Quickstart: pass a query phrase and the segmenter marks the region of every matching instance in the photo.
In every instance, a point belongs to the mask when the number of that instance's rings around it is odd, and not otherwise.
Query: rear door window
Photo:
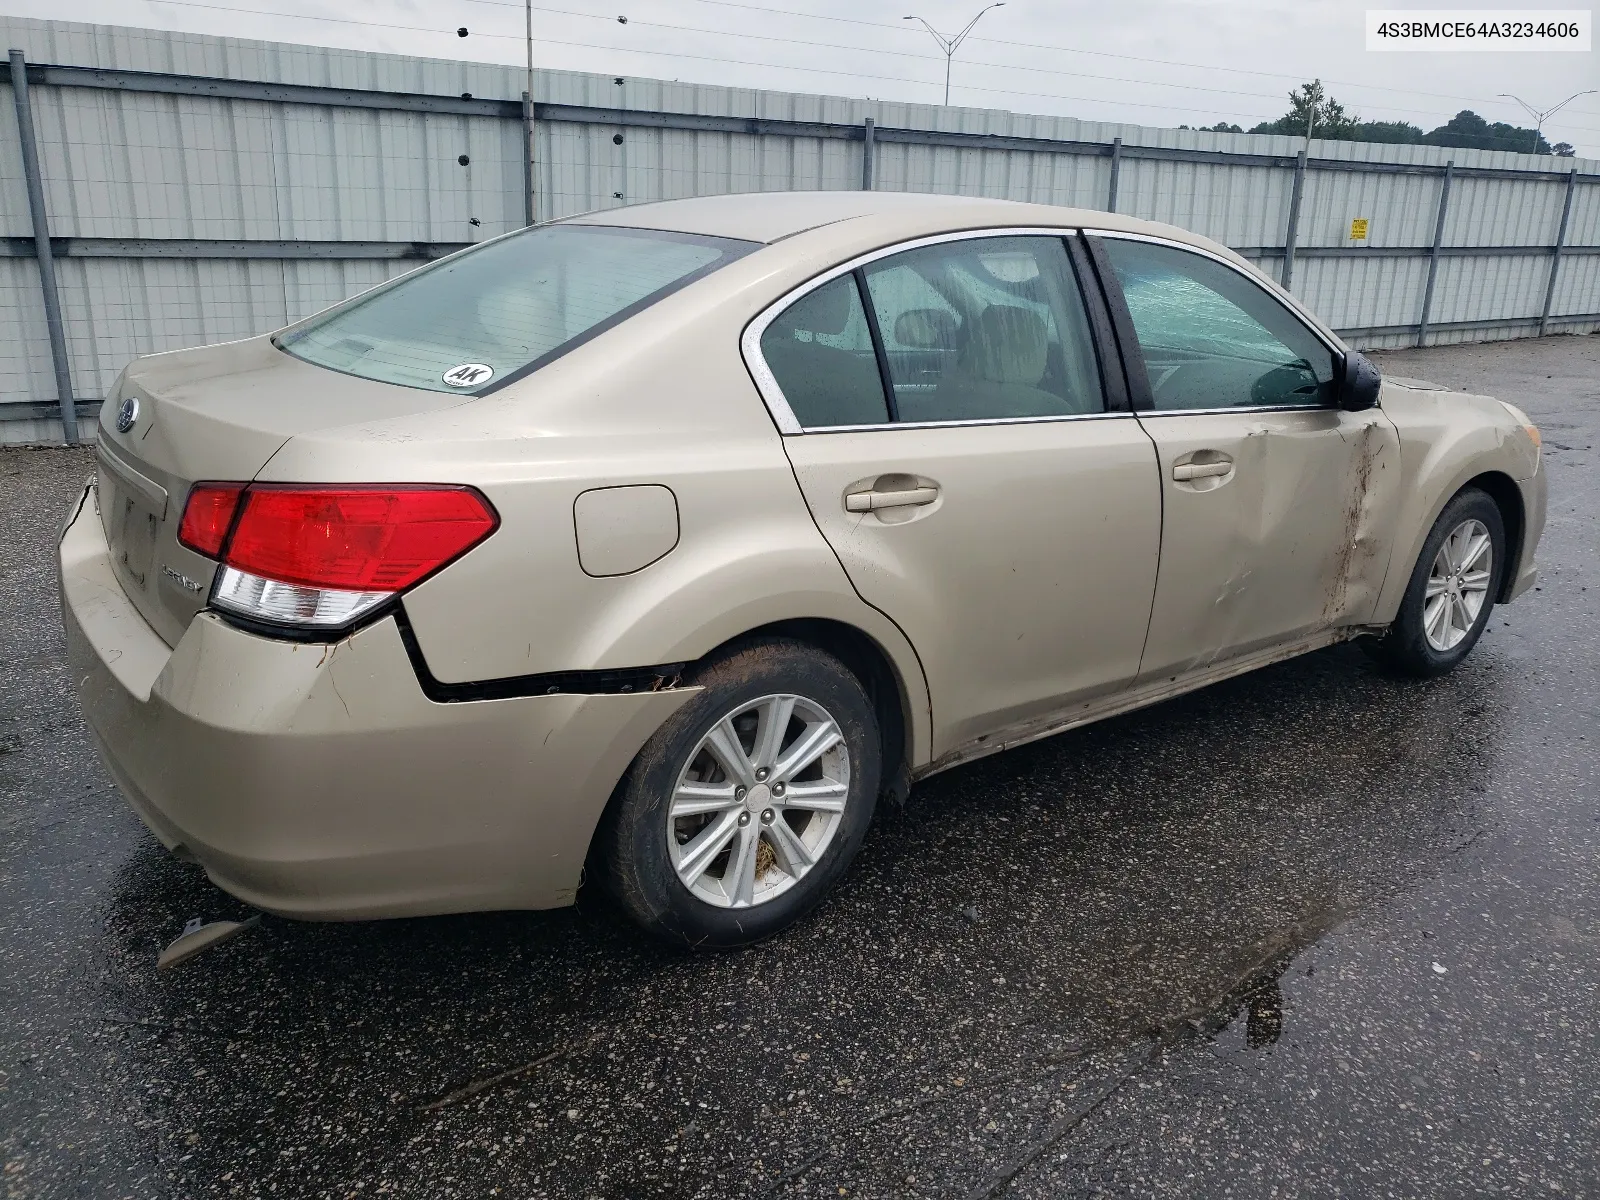
[[[620,227],[553,225],[521,231],[453,256],[351,300],[278,337],[279,349],[315,364],[368,379],[443,392],[482,395],[533,370],[695,280],[757,248],[756,242]]]
[[[882,424],[888,420],[888,410],[867,319],[854,275],[845,275],[828,282],[797,300],[768,325],[761,338],[761,354],[800,425],[809,428]]]
[[[963,239],[909,250],[868,265],[864,270],[872,310],[881,333],[900,422],[993,420],[1100,413],[1105,407],[1099,372],[1081,294],[1061,238],[1030,236]]]

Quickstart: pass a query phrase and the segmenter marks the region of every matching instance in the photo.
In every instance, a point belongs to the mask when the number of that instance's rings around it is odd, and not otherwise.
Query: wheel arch
[[[1520,489],[1510,474],[1497,468],[1485,468],[1481,462],[1463,462],[1426,501],[1426,506],[1410,507],[1410,516],[1402,516],[1401,524],[1404,531],[1397,539],[1379,601],[1373,615],[1373,625],[1385,626],[1394,620],[1428,537],[1443,510],[1466,488],[1475,487],[1486,492],[1499,508],[1506,526],[1508,567],[1494,599],[1499,604],[1510,587],[1514,586],[1527,528],[1527,515]]]
[[[915,680],[908,680],[888,648],[870,634],[845,620],[817,617],[798,617],[773,620],[746,630],[719,643],[684,668],[687,675],[696,667],[752,642],[780,638],[801,642],[838,658],[863,684],[879,722],[884,772],[880,785],[880,798],[903,804],[910,788],[917,752],[926,752],[926,745],[918,746],[919,739],[927,736],[926,690],[918,697],[916,689],[923,687],[920,669]],[[591,833],[585,860],[587,870],[604,869],[600,852],[628,779],[644,750],[642,746],[616,781]],[[918,702],[924,703],[919,721]]]
[[[914,721],[912,693],[887,650],[866,632],[843,621],[825,618],[796,618],[776,621],[750,630],[714,649],[706,658],[715,657],[733,646],[769,637],[789,638],[815,647],[840,660],[860,681],[874,707],[879,724],[884,771],[880,795],[897,803],[904,801],[909,790],[914,753]]]
[[[1498,470],[1490,470],[1468,480],[1444,501],[1446,505],[1464,490],[1475,487],[1488,494],[1500,511],[1506,535],[1506,550],[1494,599],[1496,603],[1508,602],[1517,577],[1517,568],[1522,559],[1526,529],[1526,515],[1523,497],[1520,488],[1510,476]]]

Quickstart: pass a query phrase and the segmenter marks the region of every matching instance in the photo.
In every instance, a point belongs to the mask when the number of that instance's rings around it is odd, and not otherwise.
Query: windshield
[[[481,395],[528,373],[697,278],[757,248],[756,242],[617,227],[557,225],[527,229],[458,254],[332,309],[276,340],[278,347],[308,362],[368,379],[437,391]]]

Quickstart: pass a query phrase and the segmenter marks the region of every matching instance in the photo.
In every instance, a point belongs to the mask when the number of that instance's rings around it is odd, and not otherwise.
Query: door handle
[[[1197,463],[1193,462],[1174,465],[1172,476],[1175,481],[1189,481],[1202,478],[1225,476],[1232,471],[1234,465],[1231,459],[1225,459],[1221,461]]]
[[[934,502],[938,496],[938,489],[934,487],[918,487],[902,490],[872,490],[845,494],[845,509],[850,512],[868,512],[900,507],[922,506]]]

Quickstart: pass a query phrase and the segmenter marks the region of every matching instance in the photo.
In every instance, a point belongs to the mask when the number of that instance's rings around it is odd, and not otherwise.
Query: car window
[[[1062,240],[1048,237],[996,237],[954,241],[907,251],[866,266],[864,273],[873,312],[881,335],[900,422],[991,419],[1082,414],[1104,411],[1104,397],[1082,300]]]
[[[338,306],[277,339],[278,347],[309,362],[365,378],[435,391],[480,394],[575,345],[612,323],[755,248],[752,242],[615,227],[553,225],[524,230],[446,259]]]
[[[1103,244],[1122,289],[1143,354],[1156,410],[1176,410],[1328,404],[1333,402],[1334,360],[1326,345],[1270,294],[1240,273],[1209,258],[1172,247],[1108,237]]]
[[[761,354],[800,425],[809,428],[886,423],[889,416],[870,331],[854,275],[843,275],[799,298],[768,325],[761,338]]]

